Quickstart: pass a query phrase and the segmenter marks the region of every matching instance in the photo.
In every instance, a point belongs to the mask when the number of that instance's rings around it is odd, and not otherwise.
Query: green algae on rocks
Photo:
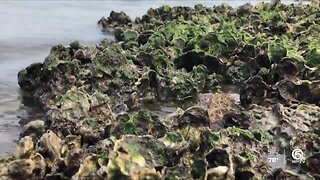
[[[0,159],[0,179],[206,179],[318,179],[320,175],[319,160],[320,104],[319,37],[320,23],[318,19],[320,7],[318,2],[314,1],[310,4],[302,4],[260,3],[255,6],[247,4],[235,9],[226,4],[212,7],[197,5],[193,8],[180,6],[174,7],[164,6],[148,10],[146,14],[133,20],[123,12],[111,12],[110,16],[99,21],[103,31],[113,33],[115,37],[114,41],[104,40],[94,47],[86,47],[77,41],[67,46],[58,45],[53,47],[43,63],[33,64],[19,72],[18,77],[20,88],[39,103],[46,113],[44,119],[30,122],[24,127],[14,155]],[[296,148],[302,149],[306,156],[306,163],[301,166],[292,162],[291,156],[287,155],[287,170],[273,169],[267,164],[268,149],[290,152]],[[226,84],[236,86],[236,94],[221,91]]]

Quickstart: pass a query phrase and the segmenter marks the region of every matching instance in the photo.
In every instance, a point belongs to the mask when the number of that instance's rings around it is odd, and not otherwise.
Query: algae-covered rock
[[[90,63],[95,56],[97,52],[97,50],[93,48],[84,47],[86,48],[78,49],[76,50],[73,57],[76,59],[80,60],[81,62],[85,64],[86,63]]]
[[[269,85],[265,83],[261,77],[257,76],[256,76],[247,80],[243,86],[240,90],[240,98],[242,105],[247,105],[253,103],[257,104],[261,104],[266,98],[270,97],[270,92],[271,94],[272,90]]]
[[[297,81],[286,79],[283,80],[276,84],[276,88],[278,89],[279,93],[280,97],[281,96],[288,101],[296,101],[296,100],[304,102],[318,104],[319,102],[319,81],[298,80]]]
[[[33,175],[39,177],[44,177],[46,173],[46,168],[47,168],[45,159],[41,154],[37,153],[35,154],[30,158],[35,162],[35,168],[33,172]]]
[[[227,173],[229,169],[227,166],[217,166],[219,167],[212,168],[207,171],[206,179],[215,180],[219,180],[226,179],[227,175]]]
[[[194,126],[208,126],[210,125],[210,121],[208,115],[205,110],[200,107],[196,107],[191,107],[186,110],[185,111],[177,120],[177,127]]]
[[[317,106],[306,104],[301,104],[296,107],[285,107],[279,104],[274,110],[283,122],[280,124],[285,124],[285,125],[287,129],[291,129],[291,132],[318,132],[318,127],[317,123],[319,119],[319,107]]]
[[[97,157],[95,156],[87,156],[84,160],[79,169],[77,173],[73,176],[72,175],[72,179],[100,179],[97,173],[97,171],[99,166],[97,162]]]
[[[96,92],[92,93],[91,95],[82,89],[79,89],[73,86],[60,100],[57,104],[57,108],[56,108],[49,112],[51,118],[46,120],[49,125],[51,129],[55,129],[65,136],[72,134],[75,134],[83,136],[82,139],[85,143],[96,142],[109,136],[108,130],[110,127],[110,122],[114,121],[114,119],[109,103],[108,105],[109,100],[108,96],[102,93]],[[71,132],[69,128],[72,128]]]
[[[118,26],[122,26],[126,25],[131,22],[131,21],[130,17],[123,12],[117,13],[119,12],[112,11],[109,16],[110,17],[106,18],[104,17],[99,20],[98,24],[101,25],[105,32],[106,31],[111,31],[111,27],[113,28]]]
[[[117,141],[116,140],[115,146],[110,158],[107,168],[108,168],[108,177],[113,179],[114,178],[136,178],[141,179],[145,178],[160,179],[160,174],[156,170],[157,168],[167,166],[169,162],[168,152],[167,151],[165,145],[158,141],[151,138],[153,137],[140,137],[128,135]]]
[[[25,125],[21,133],[21,135],[22,137],[27,136],[40,137],[44,132],[45,134],[45,122],[41,120],[34,120],[36,121],[32,121]]]
[[[153,116],[150,112],[145,111],[147,112],[140,111],[135,113],[131,115],[124,114],[117,117],[117,119],[118,123],[115,125],[113,131],[112,129],[112,134],[117,137],[121,135],[127,134],[140,135],[152,135],[156,138],[159,138],[164,136],[166,132],[166,128],[158,118],[158,117]]]
[[[208,161],[210,169],[211,168],[212,168],[220,166],[225,166],[229,167],[230,165],[230,158],[229,154],[226,150],[220,149],[212,149],[206,156],[206,160]]]
[[[272,80],[275,82],[277,82],[283,79],[288,78],[288,79],[300,77],[301,79],[304,69],[304,65],[303,61],[298,60],[294,58],[283,58],[280,62],[274,65],[271,69]]]
[[[112,73],[112,69],[119,67],[122,64],[126,62],[125,51],[122,50],[119,45],[117,46],[110,46],[103,50],[103,52],[97,55],[92,61],[93,61],[92,68],[93,68],[92,73],[95,76],[99,77],[105,75],[111,75]]]
[[[284,57],[287,55],[287,51],[285,47],[281,46],[282,45],[276,42],[273,43],[268,45],[268,55],[270,59],[274,62],[278,62],[279,61]]]
[[[33,170],[35,169],[35,162],[30,159],[24,159],[20,160],[16,160],[12,162],[8,165],[8,173],[9,177],[16,178],[30,179],[31,178],[33,174]]]
[[[0,159],[0,175],[7,179],[21,178],[26,179],[309,179],[319,177],[319,135],[320,130],[319,115],[320,94],[319,81],[320,76],[319,65],[319,3],[285,5],[276,0],[270,3],[246,4],[238,8],[233,8],[227,4],[209,7],[200,4],[193,7],[171,7],[166,5],[148,10],[144,15],[133,20],[123,12],[111,12],[108,18],[102,18],[99,22],[104,32],[114,36],[114,41],[103,40],[95,46],[85,47],[78,40],[66,46],[60,45],[53,46],[43,63],[32,64],[18,73],[18,82],[25,96],[34,99],[44,112],[45,116],[24,126],[14,157]],[[300,166],[293,163],[290,156],[285,157],[287,162],[286,170],[275,170],[268,166],[267,156],[274,151],[288,152],[296,148],[303,150],[305,154],[305,164]]]
[[[306,168],[310,170],[311,172],[312,173],[316,176],[314,177],[319,177],[319,172],[320,174],[319,167],[320,164],[319,159],[319,153],[317,153],[319,152],[315,153],[310,156],[306,159],[306,165],[305,163]]]
[[[71,174],[75,174],[80,167],[82,162],[82,150],[80,148],[76,148],[69,150],[66,155],[64,162],[68,170]]]
[[[46,58],[43,65],[44,65],[44,68],[50,70],[48,71],[53,71],[60,63],[64,63],[64,61],[68,61],[72,60],[71,51],[71,49],[62,45],[56,45],[51,48],[50,53]]]
[[[30,136],[26,136],[22,138],[21,138],[17,145],[15,155],[18,158],[22,158],[30,156],[34,149],[34,144],[31,137]]]
[[[69,44],[69,45],[72,49],[77,50],[82,49],[80,48],[84,48],[83,47],[80,43],[79,41],[75,41]]]
[[[306,58],[308,62],[306,63],[310,66],[319,66],[320,62],[320,56],[319,58],[320,53],[318,49],[313,49],[309,51],[306,57]]]
[[[303,178],[303,177],[291,171],[279,169],[275,170],[270,178],[275,179],[289,179],[298,180]]]
[[[194,52],[190,51],[192,52],[188,52],[175,59],[175,64],[176,68],[180,69],[183,68],[187,70],[188,71],[192,71],[193,67],[202,64],[206,66],[209,71],[209,72],[222,73],[224,73],[223,72],[225,68],[221,61],[215,57],[207,55],[207,57],[204,52]]]
[[[147,43],[150,37],[150,36],[155,32],[151,30],[147,30],[139,34],[138,38],[137,36],[137,41],[141,44],[143,45]]]
[[[45,135],[44,133],[40,139],[39,143],[39,151],[43,153],[48,153],[51,160],[54,160],[58,158],[61,158],[61,151],[60,153],[61,147],[61,139],[53,132],[49,130],[45,133]]]
[[[207,74],[207,69],[203,66],[198,66],[193,68],[191,73],[188,73],[183,70],[174,72],[168,72],[172,75],[168,76],[168,75],[163,77],[159,76],[157,77],[158,81],[158,95],[161,101],[169,100],[173,100],[182,101],[189,98],[194,98],[198,92],[202,91],[205,85]]]
[[[194,161],[194,164],[193,162],[191,173],[193,178],[196,179],[201,179],[205,178],[207,166],[207,162],[201,159]]]
[[[85,116],[88,112],[90,107],[89,96],[84,92],[74,87],[75,88],[70,89],[61,99],[59,105],[61,109],[61,111],[62,109],[67,117],[68,118],[77,118]]]
[[[116,29],[115,36],[118,41],[125,41],[123,42],[133,41],[137,39],[139,35],[139,33],[138,32],[133,30],[125,31],[121,31],[120,29]]]
[[[209,99],[208,105],[207,109],[208,113],[211,123],[211,127],[214,128],[221,128],[221,127],[223,123],[224,116],[228,113],[230,113],[233,111],[237,111],[236,103],[234,99],[230,96],[228,94],[222,93],[214,93]]]
[[[25,69],[19,72],[18,77],[18,81],[20,88],[26,91],[32,91],[39,86],[39,79],[41,76],[41,70],[43,66],[43,64],[41,63],[36,63],[29,66]]]
[[[238,127],[244,129],[248,129],[250,127],[251,121],[249,117],[243,113],[229,113],[224,115],[224,126],[227,127],[231,127],[233,126]]]
[[[294,137],[290,143],[292,150],[295,149],[300,149],[307,155],[311,154],[309,153],[318,152],[320,149],[320,139],[316,134],[310,133],[299,133]]]
[[[61,153],[62,157],[65,157],[68,152],[69,151],[75,149],[81,148],[81,136],[69,135],[67,136],[66,136],[62,144],[61,149]]]

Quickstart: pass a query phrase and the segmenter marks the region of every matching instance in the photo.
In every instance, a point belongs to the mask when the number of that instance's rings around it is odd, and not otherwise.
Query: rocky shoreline
[[[104,31],[114,33],[115,41],[103,41],[94,47],[86,47],[75,41],[68,46],[57,45],[53,47],[44,62],[31,65],[18,74],[19,85],[24,92],[24,96],[34,98],[41,106],[45,113],[44,119],[32,121],[25,125],[14,155],[0,158],[0,179],[181,179],[320,179],[320,130],[320,51],[319,44],[320,38],[319,3],[314,2],[308,5],[296,4],[289,5],[262,3],[253,6],[246,4],[236,9],[224,4],[213,7],[197,5],[193,8],[163,6],[156,9],[149,9],[146,14],[133,20],[124,13],[111,12],[109,18],[102,18],[99,23]],[[282,153],[286,150],[286,169],[275,169],[269,166],[265,157],[271,152],[276,150]],[[303,164],[294,163],[290,152],[297,148],[303,150],[306,158]],[[239,92],[221,91],[226,84],[236,86]]]

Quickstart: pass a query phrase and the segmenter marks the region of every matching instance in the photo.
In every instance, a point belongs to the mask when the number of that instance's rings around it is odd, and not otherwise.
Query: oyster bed
[[[193,8],[163,6],[156,9],[151,9],[143,16],[132,21],[124,12],[111,12],[109,18],[102,18],[99,23],[104,31],[114,33],[115,42],[103,41],[94,47],[86,47],[75,41],[68,46],[57,45],[53,47],[44,62],[31,65],[18,74],[19,85],[24,92],[24,96],[39,102],[46,115],[43,119],[29,122],[23,129],[14,155],[0,158],[0,179],[264,179],[320,179],[320,120],[320,69],[320,48],[318,48],[320,39],[320,3],[314,2],[308,5],[296,4],[291,5],[262,3],[253,6],[246,4],[236,9],[224,4],[213,7],[197,5]],[[276,169],[268,165],[266,157],[272,151],[286,152],[287,165],[285,169]],[[294,163],[290,152],[297,147],[305,152],[305,164]],[[231,85],[236,85],[239,94],[222,90]]]

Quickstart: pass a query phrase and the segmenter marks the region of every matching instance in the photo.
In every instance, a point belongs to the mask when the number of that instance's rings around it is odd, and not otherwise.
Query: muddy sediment
[[[163,6],[156,9],[151,9],[144,15],[133,20],[123,12],[111,12],[109,17],[102,18],[99,22],[104,32],[114,33],[115,41],[103,41],[94,47],[86,47],[75,41],[68,46],[57,45],[53,47],[43,63],[33,64],[18,73],[19,84],[26,96],[34,98],[45,112],[44,119],[28,122],[22,131],[21,138],[13,155],[0,160],[0,175],[2,179],[209,179],[318,179],[320,175],[319,149],[320,107],[319,35],[320,25],[318,19],[320,7],[317,1],[307,5],[299,4],[261,3],[254,6],[247,4],[235,9],[225,4],[213,7],[197,5],[193,8]],[[286,169],[276,169],[268,163],[267,156],[271,151],[286,152]],[[304,164],[295,163],[290,152],[298,148],[304,152]]]

